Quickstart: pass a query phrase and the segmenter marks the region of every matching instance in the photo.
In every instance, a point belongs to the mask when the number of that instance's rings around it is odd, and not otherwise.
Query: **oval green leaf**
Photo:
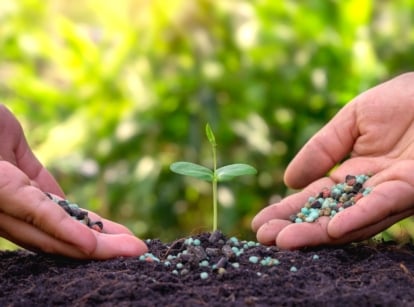
[[[231,180],[235,177],[246,175],[253,175],[257,173],[257,170],[253,167],[249,165],[245,164],[233,164],[225,166],[224,166],[216,170],[216,177],[219,182],[222,181],[226,181]]]
[[[203,180],[212,182],[213,178],[213,171],[203,166],[194,163],[188,162],[176,162],[170,165],[170,170],[178,174],[194,177]]]

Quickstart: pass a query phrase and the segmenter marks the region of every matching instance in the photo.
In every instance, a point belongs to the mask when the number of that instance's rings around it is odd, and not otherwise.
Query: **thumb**
[[[352,149],[354,143],[358,136],[358,129],[356,126],[356,120],[354,110],[356,101],[349,104],[339,111],[336,116],[307,142],[287,167],[284,178],[286,185],[293,188],[302,188],[314,181],[326,175],[327,172],[347,155]]]

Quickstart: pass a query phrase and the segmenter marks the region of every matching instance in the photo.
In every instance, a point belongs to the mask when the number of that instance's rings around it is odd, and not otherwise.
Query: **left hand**
[[[134,256],[142,254],[148,250],[145,243],[133,235],[126,227],[111,221],[102,219],[91,211],[89,215],[92,220],[101,220],[104,225],[103,232],[97,232],[70,217],[62,208],[47,197],[43,192],[49,192],[64,198],[64,194],[54,178],[43,166],[34,155],[27,143],[22,128],[11,112],[0,103],[0,138],[1,142],[0,151],[0,235],[21,246],[31,250],[63,255],[68,257],[90,259],[106,259],[121,256]]]

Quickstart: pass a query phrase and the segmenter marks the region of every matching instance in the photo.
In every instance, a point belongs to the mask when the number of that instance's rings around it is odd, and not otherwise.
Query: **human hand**
[[[15,118],[4,106],[0,105],[0,138],[1,142],[0,153],[0,236],[12,241],[21,246],[31,250],[63,255],[75,258],[106,259],[121,256],[135,256],[147,252],[147,247],[144,242],[135,237],[126,227],[108,220],[103,220],[93,212],[89,213],[90,219],[103,221],[104,227],[103,232],[98,232],[91,229],[70,217],[63,209],[46,196],[44,192],[50,192],[64,198],[64,194],[57,183],[51,175],[40,163],[29,148],[20,125]]]
[[[342,244],[366,239],[380,232],[400,220],[414,214],[414,73],[408,73],[395,78],[361,94],[339,111],[333,119],[307,142],[287,168],[284,179],[286,184],[293,188],[305,188],[301,191],[287,197],[280,202],[267,207],[257,214],[252,222],[252,229],[257,232],[257,240],[264,244],[273,244],[286,249],[295,249],[307,246]],[[364,174],[370,173],[374,174],[364,185],[374,187],[370,194],[362,198],[354,205],[336,214],[333,218],[321,217],[313,223],[291,223],[289,216],[298,212],[309,197],[318,194],[323,187],[329,187],[343,180],[347,174]],[[344,161],[327,176],[323,177],[340,161]]]

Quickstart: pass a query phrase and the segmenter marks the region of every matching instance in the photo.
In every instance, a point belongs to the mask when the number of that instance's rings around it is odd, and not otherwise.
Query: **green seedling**
[[[217,145],[215,137],[209,124],[207,124],[205,129],[206,135],[212,149],[213,165],[213,169],[210,169],[201,165],[189,162],[174,162],[170,167],[171,171],[183,175],[194,177],[212,183],[213,213],[213,231],[217,231],[217,219],[218,221],[217,212],[218,201],[217,188],[218,182],[229,181],[236,177],[246,175],[252,175],[257,173],[257,170],[253,167],[249,165],[240,163],[227,165],[219,168],[217,168],[217,158],[216,149]]]

